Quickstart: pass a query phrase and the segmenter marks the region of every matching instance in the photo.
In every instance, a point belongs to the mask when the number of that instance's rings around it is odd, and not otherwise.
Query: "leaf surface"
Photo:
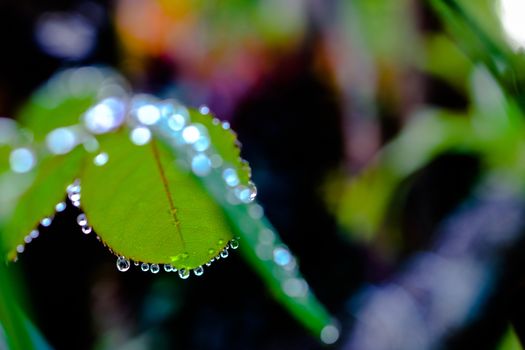
[[[107,164],[99,167],[91,161],[87,162],[81,178],[82,190],[82,206],[90,224],[102,239],[114,252],[127,258],[142,262],[171,264],[177,268],[191,269],[203,265],[220,252],[232,237],[229,227],[220,208],[191,173],[177,165],[173,157],[162,145],[155,141],[143,146],[137,146],[131,143],[125,130],[105,135],[99,139],[101,151],[106,152],[109,157]]]

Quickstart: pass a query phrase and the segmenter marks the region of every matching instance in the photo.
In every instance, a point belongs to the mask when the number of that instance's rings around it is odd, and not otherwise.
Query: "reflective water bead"
[[[293,258],[290,252],[286,248],[282,247],[278,247],[274,249],[273,254],[273,258],[276,264],[281,266],[285,266],[291,263]]]
[[[153,274],[157,274],[160,270],[160,268],[158,264],[152,264],[151,263],[150,270]]]
[[[203,153],[199,153],[192,158],[191,165],[192,171],[198,176],[205,176],[209,174],[211,170],[211,162],[209,158],[204,154]]]
[[[79,137],[73,128],[69,127],[61,127],[63,128],[58,128],[50,132],[46,137],[46,145],[51,153],[60,155],[65,154],[69,152],[77,145]]]
[[[219,119],[217,118],[213,118],[212,123],[214,125],[219,125],[221,123]]]
[[[223,170],[222,176],[226,184],[231,187],[234,187],[238,185],[240,181],[236,171],[232,168],[227,168]]]
[[[52,217],[46,217],[44,218],[40,221],[40,224],[45,227],[47,227],[51,225],[52,221]]]
[[[220,253],[220,257],[223,258],[227,258],[229,254],[228,250],[227,249],[223,249]]]
[[[139,122],[145,125],[153,125],[158,122],[159,118],[160,120],[161,113],[158,107],[152,104],[146,104],[137,108],[136,112],[136,116]]]
[[[207,262],[206,265],[206,266],[210,267],[208,266],[211,266],[213,261],[211,260]]]
[[[136,145],[141,146],[147,144],[151,139],[151,131],[146,127],[136,127],[131,131],[130,136],[131,141]]]
[[[55,208],[56,212],[60,212],[64,211],[66,207],[66,203],[65,202],[61,202],[57,204],[56,204]]]
[[[204,105],[203,105],[199,107],[199,112],[204,115],[209,114],[210,112],[210,110],[208,106]]]
[[[24,242],[26,243],[30,243],[32,241],[32,237],[29,235],[24,237]]]
[[[94,164],[98,166],[102,166],[106,164],[107,163],[109,159],[109,155],[105,152],[102,152],[95,156],[93,160]]]
[[[95,134],[100,134],[105,133],[119,126],[124,121],[125,115],[125,106],[122,100],[114,98],[107,98],[102,101],[88,110],[84,116],[84,121],[86,128]]]
[[[32,230],[30,233],[31,238],[35,239],[36,238],[39,236],[39,231],[35,229],[36,230]]]
[[[255,204],[249,207],[249,214],[252,218],[257,220],[262,218],[264,214],[264,210],[263,210],[262,206],[258,205],[259,204]]]
[[[241,202],[245,203],[249,203],[253,200],[251,197],[251,192],[249,188],[242,186],[240,186],[235,189],[235,193],[237,197]]]
[[[12,171],[16,173],[24,173],[28,172],[33,169],[36,164],[36,159],[34,153],[30,149],[26,148],[19,148],[14,150],[10,154],[9,162]]]
[[[90,226],[82,226],[81,229],[84,234],[90,234],[92,231],[92,227]]]
[[[123,256],[119,256],[117,259],[116,265],[118,270],[122,272],[125,272],[129,270],[130,266],[130,261],[124,257]]]
[[[236,239],[232,239],[229,244],[232,249],[237,249],[239,247],[239,243]]]
[[[222,123],[222,127],[225,131],[226,130],[230,129],[230,123],[228,122],[224,122]]]
[[[199,152],[203,152],[205,151],[209,148],[210,144],[210,141],[208,137],[202,136],[193,144],[193,148],[197,151]]]
[[[83,213],[82,213],[78,215],[76,220],[78,225],[81,226],[86,226],[88,222],[85,214]]]
[[[188,144],[192,144],[196,142],[201,136],[201,133],[197,127],[193,125],[189,125],[182,130],[182,137],[184,141]]]
[[[19,253],[23,253],[25,249],[25,246],[21,244],[22,245],[18,245],[16,249],[17,252]]]
[[[72,205],[76,207],[80,207],[80,201],[74,201],[73,200]]]
[[[201,266],[198,267],[193,270],[193,271],[196,276],[202,276],[204,272],[204,268]]]
[[[138,261],[134,261],[134,265],[137,266],[141,265],[140,264]]]
[[[174,131],[178,131],[182,130],[186,123],[186,119],[182,114],[178,113],[172,115],[170,115],[167,120],[167,124],[170,129]]]
[[[171,272],[173,269],[172,265],[170,264],[164,264],[164,270],[167,272]]]
[[[250,192],[249,200],[252,201],[254,201],[257,195],[257,189],[254,183],[250,181],[248,185],[248,188]]]
[[[183,268],[178,271],[179,275],[179,276],[181,279],[185,279],[189,278],[190,274],[190,271],[184,268]]]
[[[149,270],[150,267],[148,263],[142,263],[141,266],[141,270],[145,272]]]
[[[325,326],[321,331],[320,338],[322,342],[328,345],[335,343],[339,338],[340,334],[339,329],[335,326],[330,324],[330,325]]]
[[[221,166],[223,163],[222,157],[221,156],[217,154],[214,154],[210,156],[210,158],[211,164],[213,168],[217,168]]]

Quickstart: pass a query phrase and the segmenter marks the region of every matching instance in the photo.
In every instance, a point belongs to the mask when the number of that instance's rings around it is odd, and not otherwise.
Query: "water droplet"
[[[51,225],[52,221],[52,217],[46,217],[44,218],[40,221],[40,224],[45,227],[49,227]]]
[[[167,272],[172,272],[173,268],[171,264],[164,264],[164,270]]]
[[[236,171],[231,168],[227,168],[223,170],[222,176],[226,184],[231,187],[234,187],[238,185],[240,181]]]
[[[16,173],[25,173],[30,171],[36,165],[36,160],[35,156],[31,150],[27,148],[19,148],[14,150],[10,153],[10,157],[9,159],[11,170]]]
[[[95,165],[99,166],[103,166],[104,165],[108,162],[109,158],[109,155],[105,152],[101,152],[103,153],[100,153],[96,156],[95,156],[93,161]]]
[[[203,105],[199,107],[199,112],[204,115],[209,114],[210,112],[210,110],[208,106],[204,105]]]
[[[222,123],[222,127],[225,131],[226,130],[230,129],[230,123],[228,122],[224,122]]]
[[[204,154],[203,153],[199,153],[192,158],[191,165],[192,171],[198,176],[205,176],[209,174],[211,170],[211,162],[209,158]]]
[[[161,113],[158,107],[152,104],[146,104],[137,108],[136,112],[136,117],[139,122],[145,125],[153,125],[158,122],[159,118],[160,120]]]
[[[86,128],[95,134],[100,134],[105,133],[119,126],[125,120],[125,105],[123,101],[115,98],[107,98],[88,110],[84,116],[84,121]]]
[[[193,271],[196,276],[202,276],[204,272],[204,268],[201,266],[198,267],[193,270]]]
[[[146,127],[136,127],[131,131],[130,136],[131,141],[136,145],[141,146],[147,144],[151,139],[151,131]]]
[[[254,201],[257,195],[257,189],[254,183],[250,181],[248,185],[249,192],[249,202]]]
[[[140,264],[140,262],[136,261],[134,261],[134,265],[137,266],[141,265]]]
[[[63,128],[58,128],[50,132],[46,137],[46,144],[51,153],[60,155],[65,154],[69,152],[77,145],[79,137],[73,128],[69,127],[61,127]]]
[[[285,266],[291,263],[293,258],[290,252],[286,248],[282,247],[278,247],[274,249],[273,254],[273,258],[276,264],[280,266]]]
[[[320,336],[321,341],[324,343],[329,345],[334,343],[339,339],[340,333],[337,327],[333,325],[326,325],[322,330]]]
[[[239,247],[239,243],[236,239],[232,239],[229,244],[232,249],[237,249]]]
[[[56,212],[60,212],[64,211],[66,207],[66,203],[65,202],[61,202],[57,204],[56,204],[55,208]]]
[[[201,137],[201,133],[199,129],[194,125],[190,125],[186,127],[185,127],[182,132],[182,137],[184,141],[188,144],[192,144],[196,142]]]
[[[24,238],[24,242],[26,243],[30,243],[32,241],[32,237],[29,235],[25,237]]]
[[[24,245],[18,245],[16,249],[18,253],[23,253],[25,249]]]
[[[117,259],[116,265],[118,270],[121,272],[125,272],[129,270],[130,266],[130,261],[124,257],[123,256],[119,256]]]
[[[269,229],[264,229],[260,231],[258,239],[263,244],[272,245],[275,239],[275,235],[273,231]]]
[[[149,270],[149,268],[150,268],[148,263],[142,263],[141,266],[141,270],[145,272]]]
[[[84,234],[90,234],[92,231],[92,227],[90,226],[82,226],[81,229]]]
[[[32,230],[30,233],[31,238],[35,239],[36,238],[39,236],[39,231],[35,229],[36,230]]]
[[[306,295],[308,291],[308,286],[305,280],[301,278],[297,278],[293,277],[295,278],[288,278],[283,281],[282,286],[283,290],[288,296],[296,298],[302,297],[306,296]]]
[[[245,203],[249,203],[253,201],[251,191],[250,189],[244,186],[237,186],[234,191],[236,196],[241,202]]]
[[[179,272],[179,276],[181,279],[185,279],[189,278],[190,274],[190,271],[184,268],[182,268],[177,272]]]
[[[151,273],[156,274],[160,271],[160,268],[158,264],[151,264],[150,269]]]
[[[76,207],[80,207],[80,201],[74,201],[73,200],[72,205]]]
[[[228,250],[226,249],[222,250],[220,253],[220,257],[223,258],[227,258],[229,254]]]
[[[249,214],[252,218],[257,220],[262,218],[264,214],[264,210],[263,210],[262,206],[261,206],[257,204],[253,204],[253,205],[249,207]]]
[[[193,144],[193,148],[197,151],[199,152],[203,152],[205,151],[209,148],[210,144],[210,141],[208,137],[202,136]]]
[[[88,223],[86,216],[84,213],[82,213],[78,215],[76,221],[77,219],[77,224],[82,227],[87,225]]]
[[[207,262],[206,265],[206,266],[210,267],[208,266],[211,266],[213,261],[211,260]]]
[[[213,168],[217,168],[221,166],[223,163],[222,157],[221,156],[217,154],[214,154],[210,156],[210,158],[211,164]]]

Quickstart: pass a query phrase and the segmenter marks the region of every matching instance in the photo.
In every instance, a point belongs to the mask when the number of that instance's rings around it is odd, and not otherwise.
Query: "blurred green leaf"
[[[497,348],[499,350],[522,350],[523,348],[515,332],[513,327],[509,327],[503,338]]]
[[[28,235],[31,230],[35,229],[43,218],[53,216],[56,204],[64,200],[67,185],[73,182],[79,171],[85,153],[83,149],[77,148],[70,153],[63,156],[47,157],[41,160],[31,174],[35,178],[18,198],[11,203],[12,212],[0,223],[3,228],[4,240],[4,244],[8,254],[8,259],[14,259],[17,254],[16,250],[18,245],[24,245],[24,237]],[[17,182],[11,181],[5,186],[17,186]],[[26,175],[24,174],[11,174],[17,177]],[[9,176],[10,170],[2,176]]]

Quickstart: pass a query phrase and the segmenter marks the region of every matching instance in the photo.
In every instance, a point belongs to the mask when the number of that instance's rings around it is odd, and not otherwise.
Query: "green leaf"
[[[64,200],[66,187],[73,182],[77,175],[86,151],[80,148],[77,148],[67,155],[50,157],[44,158],[28,176],[33,176],[34,180],[11,205],[12,213],[1,223],[3,228],[4,240],[4,244],[8,253],[8,259],[14,259],[17,253],[16,251],[17,245],[24,245],[24,237],[29,234],[31,230],[35,229],[43,218],[52,216],[55,211],[55,205]],[[16,177],[25,175],[15,174]],[[11,186],[16,183],[10,182]]]
[[[232,237],[229,227],[220,208],[190,172],[178,166],[169,152],[155,140],[145,146],[137,146],[131,143],[126,132],[122,130],[116,133],[105,135],[99,139],[101,151],[109,154],[109,161],[103,166],[97,166],[91,161],[87,162],[81,177],[82,191],[82,207],[85,211],[89,223],[106,244],[117,254],[136,261],[155,263],[171,264],[177,268],[192,269],[204,264],[220,252]]]
[[[522,350],[523,348],[515,331],[513,327],[509,326],[507,331],[497,348],[499,350]]]

